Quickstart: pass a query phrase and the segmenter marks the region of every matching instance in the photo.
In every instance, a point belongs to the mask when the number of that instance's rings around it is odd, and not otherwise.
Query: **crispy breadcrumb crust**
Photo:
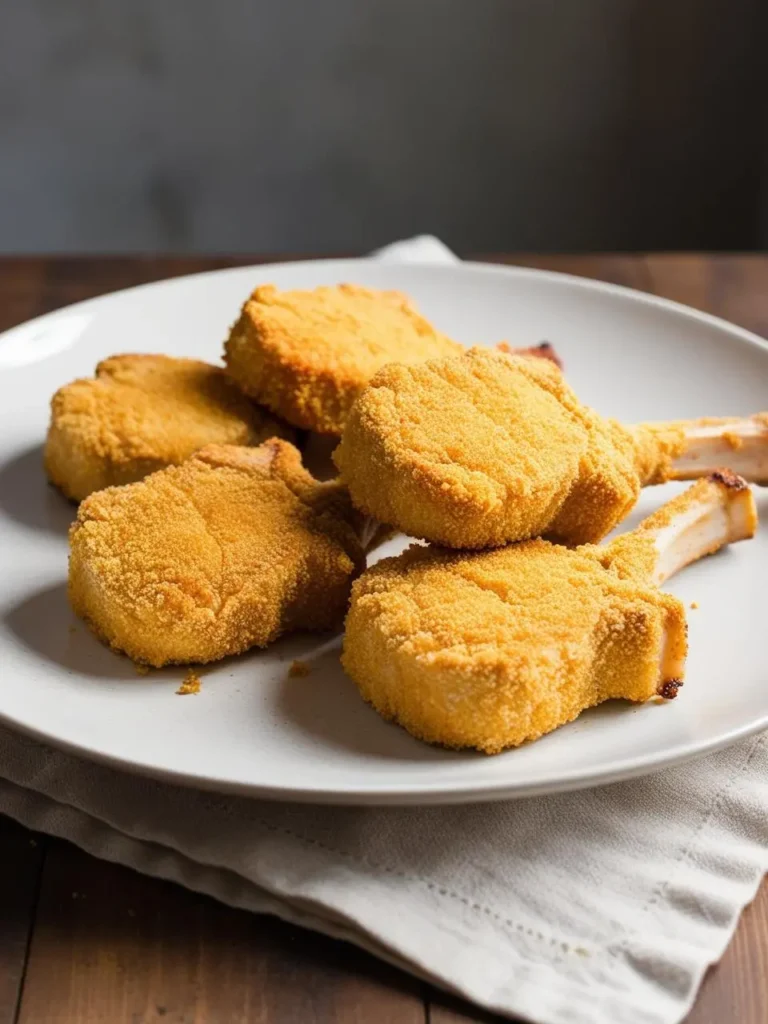
[[[303,469],[299,452],[289,443],[275,438],[258,447],[208,446],[178,467],[167,468],[138,483],[97,492],[82,502],[70,533],[69,594],[73,608],[107,644],[138,662],[158,667],[171,663],[205,663],[268,644],[286,631],[297,629],[322,630],[338,625],[346,611],[351,582],[364,567],[364,555],[358,534],[360,520],[339,483],[318,483]]]
[[[544,533],[572,489],[588,447],[589,434],[582,410],[556,366],[547,360],[524,358],[477,347],[456,358],[431,361],[414,366],[388,365],[376,375],[354,405],[334,460],[358,507],[379,520],[393,524],[406,533],[452,547],[482,548]]]
[[[581,407],[581,420],[587,433],[587,446],[582,456],[577,477],[562,505],[548,527],[542,531],[550,540],[569,545],[577,545],[598,542],[624,519],[637,502],[643,484],[637,466],[638,453],[631,433],[615,420],[604,419],[587,407]]]
[[[341,442],[333,457],[357,507],[413,536],[453,548],[481,549],[542,535],[568,546],[598,542],[625,517],[635,503],[643,483],[660,480],[680,448],[679,430],[630,430],[581,404],[556,366],[547,360],[477,348],[453,358],[430,361],[414,366],[388,365],[375,376],[352,407]]]
[[[674,478],[673,468],[674,460],[685,452],[686,446],[686,436],[685,425],[678,422],[641,424],[630,429],[636,450],[636,463],[639,477],[643,486],[661,484]],[[713,421],[706,419],[688,421],[688,427],[694,424],[705,425]]]
[[[270,284],[257,288],[245,303],[225,345],[225,364],[239,388],[293,425],[324,434],[340,435],[352,402],[378,369],[390,362],[412,363],[462,352],[462,346],[440,333],[421,315],[408,297],[398,291],[378,291],[350,284],[344,284],[303,291],[280,291]]]
[[[159,469],[180,463],[207,443],[256,445],[273,436],[292,438],[293,431],[240,393],[222,369],[200,361],[157,355],[116,355],[97,364],[94,378],[77,380],[59,389],[52,398],[50,423],[45,450],[45,468],[50,480],[75,502],[104,487],[134,482]]]
[[[454,748],[471,747],[490,754],[537,738],[576,718],[585,709],[613,697],[642,702],[659,693],[671,697],[681,682],[659,677],[663,651],[682,664],[686,650],[685,611],[681,601],[638,580],[649,554],[649,541],[641,537],[635,545],[628,539],[620,552],[589,546],[574,551],[537,539],[501,549],[483,552],[453,552],[415,545],[403,554],[377,563],[354,584],[343,648],[342,663],[364,697],[384,718],[395,720],[419,739]]]

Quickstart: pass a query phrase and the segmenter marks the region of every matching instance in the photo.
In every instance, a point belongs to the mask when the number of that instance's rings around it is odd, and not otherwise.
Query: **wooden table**
[[[94,859],[66,843],[47,839],[0,817],[0,1024],[142,1024],[146,1022],[220,1024],[445,1024],[496,1020],[384,965],[352,947],[266,918],[233,910],[176,887]],[[768,256],[622,255],[495,257],[498,261],[559,270],[614,282],[672,298],[720,315],[768,337]],[[253,261],[193,258],[0,259],[0,330],[77,300],[156,279]],[[710,972],[687,1024],[765,1024],[768,1014],[768,883],[746,913],[722,963]]]

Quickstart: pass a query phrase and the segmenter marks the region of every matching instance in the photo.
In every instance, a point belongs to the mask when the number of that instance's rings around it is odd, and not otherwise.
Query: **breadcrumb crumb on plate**
[[[288,673],[289,677],[296,678],[302,678],[308,676],[311,671],[311,666],[306,662],[298,659],[291,662]]]
[[[189,669],[186,674],[182,683],[176,691],[177,695],[199,694],[201,692],[202,684],[200,676],[192,669]]]

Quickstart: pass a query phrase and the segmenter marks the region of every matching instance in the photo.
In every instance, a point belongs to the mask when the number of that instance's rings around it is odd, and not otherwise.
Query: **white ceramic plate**
[[[274,798],[341,803],[445,803],[514,797],[605,783],[670,765],[768,726],[768,663],[764,643],[768,531],[691,568],[669,584],[672,591],[700,608],[690,613],[690,653],[686,686],[676,702],[638,706],[606,704],[537,743],[491,758],[430,748],[381,720],[360,698],[338,663],[339,638],[299,636],[205,669],[199,696],[175,695],[185,670],[173,667],[141,678],[128,660],[108,652],[70,612],[66,599],[67,528],[74,509],[46,484],[40,461],[51,393],[75,376],[90,375],[98,359],[122,351],[166,352],[217,361],[227,329],[246,294],[259,282],[272,281],[285,289],[342,281],[407,290],[442,330],[467,343],[554,341],[565,359],[569,378],[583,400],[624,421],[751,412],[768,408],[768,345],[743,330],[685,308],[623,289],[550,273],[482,266],[386,265],[363,261],[327,261],[230,270],[173,280],[99,298],[32,321],[0,336],[0,721],[92,759],[185,784]],[[632,521],[669,498],[675,487],[648,489]],[[288,679],[287,667],[295,657],[312,663],[308,678]],[[406,542],[389,543],[390,554]]]

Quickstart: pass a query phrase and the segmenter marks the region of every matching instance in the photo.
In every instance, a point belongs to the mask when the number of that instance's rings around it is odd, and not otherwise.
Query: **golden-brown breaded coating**
[[[210,445],[179,466],[168,468],[132,485],[96,492],[82,503],[70,532],[69,598],[74,609],[106,643],[138,662],[157,667],[171,663],[204,663],[266,645],[288,630],[324,630],[339,624],[347,606],[351,583],[364,566],[360,516],[352,508],[346,491],[337,482],[319,483],[302,467],[300,453],[286,441],[272,439],[257,448]]]
[[[378,369],[389,362],[416,363],[427,359],[461,353],[463,346],[442,334],[420,315],[411,300],[400,292],[374,290],[350,284],[282,292],[272,285],[259,286],[245,303],[225,345],[225,360],[229,373],[242,390],[293,425],[324,434],[340,435],[352,402]]]
[[[685,645],[685,612],[677,598],[621,579],[603,567],[594,549],[572,550],[538,539],[494,551],[466,553],[414,546],[400,556],[378,562],[355,583],[346,626],[342,663],[364,697],[383,717],[395,720],[417,738],[451,747],[473,747],[490,754],[532,740],[574,719],[586,708],[616,696],[642,702],[658,692],[660,647],[669,629],[679,645]]]
[[[663,458],[661,448],[674,442],[663,433],[639,435],[581,405],[553,362],[477,348],[455,358],[428,361],[415,366],[388,365],[375,376],[352,407],[341,442],[332,456],[359,509],[414,536],[454,548],[480,549],[541,535],[569,544],[597,542],[630,511],[644,482],[639,469]]]
[[[407,533],[453,547],[480,548],[542,533],[564,502],[578,476],[580,463],[588,448],[588,434],[575,399],[558,369],[546,360],[515,357],[484,349],[473,349],[458,358],[429,361],[415,366],[389,365],[379,372],[355,403],[334,459],[358,507]]]
[[[757,519],[753,496],[743,480],[726,471],[700,481],[644,521],[637,529],[600,548],[592,545],[573,550],[538,539],[486,552],[454,552],[419,545],[373,566],[354,584],[341,661],[363,695],[385,718],[394,719],[419,739],[454,747],[473,747],[490,754],[534,739],[576,718],[583,710],[613,697],[642,702],[653,696],[674,697],[682,682],[687,648],[685,610],[681,600],[658,590],[658,584],[693,560],[754,535]]]
[[[97,364],[95,378],[77,380],[57,390],[51,402],[51,417],[45,451],[45,468],[50,479],[68,497],[78,502],[93,492],[109,486],[134,482],[161,468],[180,463],[208,443],[256,445],[272,436],[292,438],[292,430],[241,394],[221,368],[197,360],[155,355],[116,355]]]

